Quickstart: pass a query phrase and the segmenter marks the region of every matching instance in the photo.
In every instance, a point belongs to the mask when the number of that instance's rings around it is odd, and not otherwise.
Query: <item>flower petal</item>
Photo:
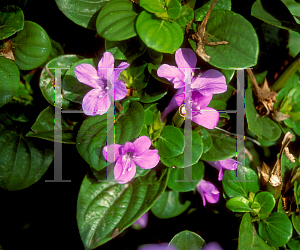
[[[198,111],[194,112],[194,110],[192,116],[192,121],[204,127],[209,129],[213,129],[217,126],[219,119],[219,115],[218,111],[214,110],[213,108],[207,107],[206,106],[205,110]]]
[[[119,149],[122,145],[118,144],[112,144],[104,147],[102,152],[105,159],[109,162],[111,162],[111,163],[116,161],[121,157]],[[108,154],[108,150],[110,150],[114,152],[114,158],[109,158],[109,159],[107,158]]]
[[[109,93],[112,97],[112,94],[114,94],[113,97],[114,95],[114,100],[120,100],[124,98],[125,98],[125,97],[127,93],[127,89],[125,85],[122,81],[119,80],[114,83],[114,91],[113,89],[109,90]]]
[[[88,64],[81,64],[76,66],[74,72],[79,82],[81,82],[91,87],[95,88],[99,88],[99,82],[98,84],[99,79],[97,75],[97,71],[96,70],[92,65]]]
[[[206,199],[209,203],[217,203],[219,200],[219,193],[220,193],[216,187],[210,182],[208,181],[206,181],[202,183],[201,186],[203,193]]]
[[[224,159],[226,160],[222,160],[218,161],[219,165],[223,167],[222,168],[230,170],[235,170],[237,169],[237,165],[239,164],[241,165],[243,164],[233,159]]]
[[[118,67],[114,69],[114,80],[115,82],[118,81],[120,73],[128,67],[129,67],[130,64],[126,62],[121,62]]]
[[[171,112],[179,107],[177,104],[176,99],[175,99],[177,95],[182,94],[180,93],[184,92],[184,88],[180,88],[175,94],[172,98],[169,104],[162,113],[161,116],[161,122],[163,122],[163,121],[168,114],[171,113]]]
[[[178,49],[175,53],[175,60],[178,67],[179,68],[184,68],[189,70],[190,71],[194,72],[197,62],[197,58],[195,53],[192,49],[186,48],[180,48],[182,49]],[[184,69],[180,69],[183,71],[184,71]]]
[[[206,95],[213,94],[217,94],[226,92],[227,88],[226,80],[223,74],[217,70],[211,69],[210,70],[204,71],[200,77],[196,77],[192,83],[192,87],[193,89],[197,89],[201,94]]]
[[[114,176],[116,181],[121,184],[124,184],[128,182],[135,176],[136,170],[136,166],[134,162],[135,161],[129,160],[126,163],[123,158],[124,157],[120,157],[117,161],[114,168]],[[125,167],[125,172],[124,170]]]
[[[102,57],[98,64],[98,69],[97,73],[98,77],[106,79],[108,79],[107,74],[107,69],[110,68],[114,69],[114,59],[113,55],[109,52],[104,52]]]
[[[210,242],[201,249],[203,250],[223,250],[223,248],[216,242]]]
[[[135,149],[135,156],[139,156],[145,152],[145,151],[149,149],[151,145],[151,141],[149,137],[147,136],[142,136],[138,138],[133,142]]]
[[[200,108],[201,109],[206,108],[210,102],[212,98],[213,94],[210,94],[206,96],[201,94],[199,91],[192,91],[192,102],[193,108],[196,112],[196,109]]]
[[[140,225],[140,228],[143,229],[147,227],[148,223],[148,212],[147,212],[143,214],[138,220],[133,223],[133,224],[137,224]]]
[[[178,95],[175,95],[175,100],[177,105],[180,106],[185,102],[185,93],[182,93]]]
[[[202,187],[202,184],[206,182],[202,179],[197,185],[196,188],[197,190],[200,194],[202,198],[203,202],[203,206],[207,205],[206,204],[206,201],[204,195]]]
[[[84,96],[82,103],[82,108],[85,114],[88,115],[94,116],[97,114],[101,115],[107,112],[108,109],[111,103],[110,99],[109,97],[108,103],[109,101],[109,106],[107,106],[107,94],[99,89],[94,89],[90,91]],[[103,97],[98,97],[101,96]]]
[[[124,146],[123,144],[122,147],[120,149],[121,155],[125,155],[128,151],[130,151],[134,153],[135,153],[135,148],[133,143],[131,142],[126,142]]]
[[[173,245],[167,246],[170,244],[168,243],[158,243],[156,244],[150,244],[142,245],[142,246],[137,249],[139,250],[177,250]]]
[[[155,149],[153,150],[148,149],[150,150],[143,151],[145,152],[139,156],[138,156],[134,158],[133,159],[136,164],[143,169],[149,169],[153,168],[159,163],[160,159],[160,158],[158,154],[158,150]]]
[[[185,77],[185,76],[184,72],[177,68],[177,67],[165,64],[163,64],[158,68],[157,73],[158,76],[161,77],[165,78],[174,84],[174,88],[176,89],[181,88],[185,86],[185,81],[184,83]]]

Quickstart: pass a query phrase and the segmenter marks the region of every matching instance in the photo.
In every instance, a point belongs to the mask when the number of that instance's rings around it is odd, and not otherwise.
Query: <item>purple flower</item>
[[[169,104],[162,113],[161,118],[161,123],[167,115],[184,103],[185,97],[184,91],[186,82],[190,81],[191,75],[192,109],[193,111],[192,120],[200,125],[210,129],[213,129],[216,125],[219,119],[219,115],[216,110],[207,107],[211,100],[213,94],[217,94],[225,92],[227,88],[225,77],[219,71],[211,69],[202,73],[201,76],[195,75],[195,70],[197,59],[193,50],[186,48],[178,49],[175,54],[175,60],[178,67],[164,64],[159,67],[157,71],[158,76],[166,78],[174,84],[174,88],[178,89],[178,90],[171,100]]]
[[[126,142],[125,145],[114,144],[103,147],[103,154],[105,158],[108,162],[116,162],[114,170],[114,177],[118,183],[123,184],[129,182],[134,176],[136,172],[136,164],[143,169],[150,169],[155,167],[159,163],[160,159],[157,149],[151,150],[149,149],[151,145],[151,140],[146,136],[141,136],[133,142]],[[112,150],[109,152],[114,152],[114,157],[108,157],[108,150]]]
[[[219,200],[219,195],[220,193],[216,187],[210,182],[202,179],[197,185],[197,190],[200,194],[202,198],[203,202],[203,206],[207,205],[206,204],[206,200],[210,203],[217,203]]]
[[[147,212],[143,214],[138,220],[133,223],[134,225],[138,225],[140,229],[143,229],[147,227],[148,223],[148,219],[149,215],[148,217],[148,212]]]
[[[221,181],[223,177],[223,169],[234,170],[236,170],[238,164],[242,165],[243,164],[235,160],[231,159],[225,159],[227,160],[213,161],[205,161],[208,163],[213,167],[219,170],[218,180]]]
[[[201,250],[223,250],[223,248],[216,242],[209,242],[208,244],[204,246]]]
[[[94,116],[97,114],[101,115],[106,113],[109,108],[111,104],[111,97],[115,100],[120,100],[124,98],[127,94],[127,90],[125,85],[122,81],[118,80],[120,73],[130,65],[126,62],[122,62],[118,67],[114,69],[114,59],[113,55],[109,52],[105,52],[102,57],[98,64],[98,71],[92,65],[88,64],[81,64],[75,67],[75,74],[78,80],[79,81],[94,88],[85,95],[82,102],[82,108],[85,114]],[[114,83],[114,88],[112,88],[112,80]]]
[[[137,249],[139,250],[177,250],[173,245],[167,246],[170,244],[168,243],[158,243],[156,244],[150,244],[142,245],[142,246]]]

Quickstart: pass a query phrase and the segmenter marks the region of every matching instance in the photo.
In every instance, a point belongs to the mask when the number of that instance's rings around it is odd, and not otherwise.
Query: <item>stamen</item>
[[[130,166],[130,168],[129,166],[128,171],[131,171],[132,167],[131,168],[131,163],[133,152],[127,152],[123,157],[123,166],[124,166],[122,174],[125,174],[125,171],[129,162]],[[124,163],[125,160],[125,165]]]

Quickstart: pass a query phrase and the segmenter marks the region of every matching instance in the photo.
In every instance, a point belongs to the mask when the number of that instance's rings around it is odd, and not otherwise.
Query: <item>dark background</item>
[[[45,175],[35,184],[23,190],[11,192],[0,189],[0,244],[4,250],[31,249],[83,249],[76,221],[77,196],[80,188],[81,182],[89,167],[77,152],[76,146],[63,144],[63,178],[72,182],[64,183],[47,183],[44,181],[53,179],[54,171],[52,163]],[[100,249],[136,249],[139,244],[169,242],[173,236],[183,230],[190,230],[199,234],[207,242],[218,241],[225,250],[237,249],[238,232],[240,219],[226,209],[224,200],[220,195],[220,201],[216,204],[208,204],[203,208],[200,194],[184,193],[185,197],[191,199],[192,203],[189,210],[174,219],[160,220],[150,213],[149,226],[145,229],[138,231],[130,228],[114,239],[99,248]],[[93,57],[97,51],[101,54],[104,50],[104,40],[95,38],[96,32],[79,26],[71,21],[60,12],[54,1],[28,0],[24,10],[25,20],[36,22],[44,28],[50,37],[62,45],[66,54],[76,54],[88,57]],[[263,33],[260,27],[262,22],[250,15],[251,7],[254,1],[243,1],[233,0],[232,5],[232,10],[242,15],[252,23],[260,38],[260,55],[258,65],[255,69],[260,72],[266,69],[270,69],[268,76],[270,82],[285,60],[289,58],[285,47],[287,33],[281,30],[282,40],[279,46],[267,44],[262,37]],[[37,116],[48,104],[41,94],[38,86],[39,70],[32,80],[32,86],[34,93],[36,111],[33,115]],[[221,182],[216,181],[217,172],[213,168],[207,167],[205,173],[208,180],[212,180],[219,190],[222,190]],[[164,98],[166,105],[170,97],[166,96]],[[196,208],[188,215],[190,208]],[[202,1],[196,1],[200,7]],[[45,143],[41,139],[39,143]]]

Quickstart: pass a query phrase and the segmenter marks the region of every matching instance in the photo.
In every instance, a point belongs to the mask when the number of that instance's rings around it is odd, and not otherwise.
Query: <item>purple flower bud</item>
[[[210,203],[217,203],[219,200],[219,195],[220,193],[216,187],[210,182],[202,179],[197,185],[196,188],[197,190],[200,194],[202,198],[203,202],[203,206],[207,205],[206,204],[206,200]]]
[[[158,243],[156,244],[150,244],[142,245],[142,246],[137,249],[139,250],[177,250],[173,245],[167,246],[170,244],[168,243]]]
[[[151,142],[150,138],[146,136],[141,136],[133,142],[126,142],[125,145],[114,144],[103,147],[103,155],[108,162],[116,162],[114,170],[114,176],[117,182],[121,184],[124,184],[128,182],[135,176],[136,170],[136,165],[143,169],[150,169],[155,167],[159,163],[160,159],[157,149],[150,150]],[[114,152],[114,154],[108,156],[108,150],[112,150],[109,152]]]
[[[231,159],[225,159],[227,160],[213,161],[207,161],[210,165],[218,170],[219,170],[218,180],[221,181],[223,177],[223,169],[234,170],[236,170],[238,164],[242,165],[243,164],[235,160]]]
[[[92,65],[84,63],[76,66],[74,72],[78,80],[79,81],[89,86],[94,88],[85,95],[82,101],[82,108],[85,114],[88,115],[94,116],[98,114],[101,115],[106,113],[111,103],[111,97],[115,100],[120,100],[124,98],[127,93],[127,89],[125,85],[122,81],[118,80],[120,73],[130,65],[128,63],[122,62],[118,67],[114,69],[114,59],[113,55],[109,52],[105,52],[102,57],[98,64],[98,71]],[[111,75],[109,75],[109,70],[107,69],[111,69]],[[114,88],[112,88],[112,81],[114,84]]]
[[[223,250],[223,248],[216,242],[210,242],[201,249],[203,250]]]
[[[147,212],[143,214],[138,220],[133,223],[133,225],[138,225],[140,229],[144,229],[145,228],[148,226],[148,212]]]

